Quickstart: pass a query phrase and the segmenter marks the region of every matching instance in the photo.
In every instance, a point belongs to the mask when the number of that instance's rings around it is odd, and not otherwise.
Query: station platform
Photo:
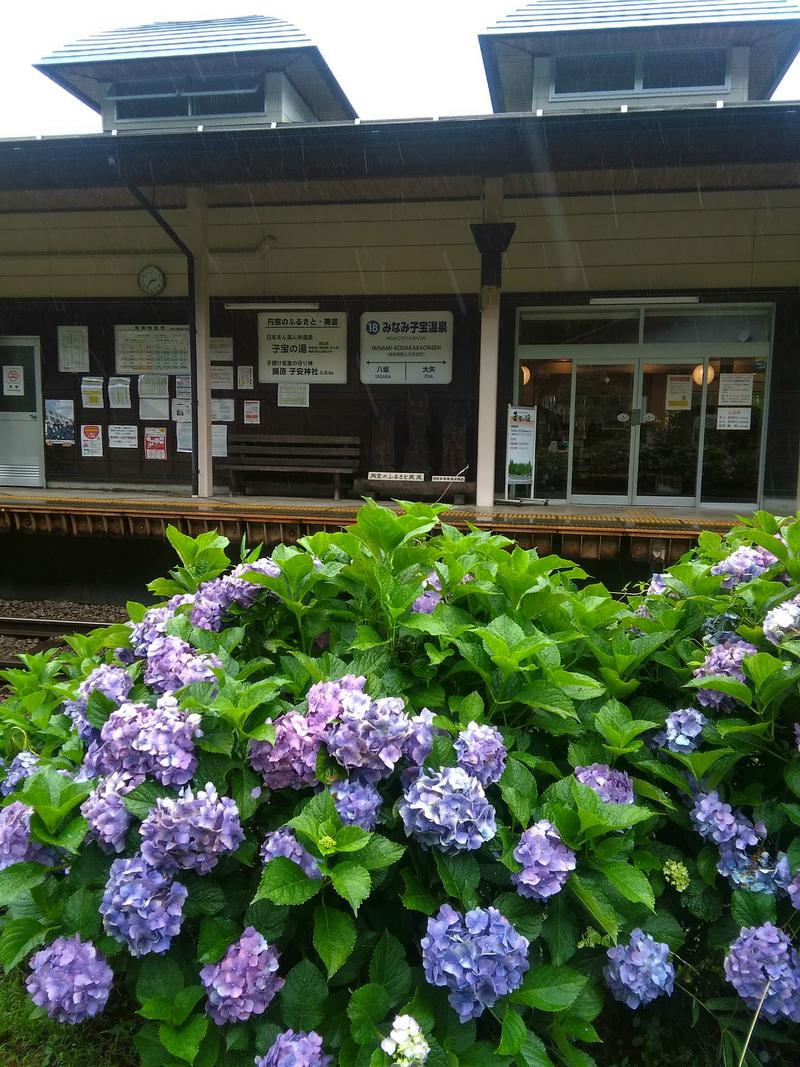
[[[25,489],[0,487],[0,531],[72,537],[162,538],[169,523],[192,535],[216,528],[234,541],[244,536],[249,544],[291,542],[316,531],[341,529],[353,521],[362,501],[242,496],[193,497],[179,491],[84,489]],[[541,553],[556,552],[575,560],[605,560],[628,559],[657,566],[671,564],[692,546],[703,529],[723,533],[736,523],[736,515],[711,509],[640,507],[621,508],[567,505],[532,506],[503,503],[489,509],[460,504],[448,511],[448,522],[459,527],[475,526],[512,537],[525,547],[534,547]]]

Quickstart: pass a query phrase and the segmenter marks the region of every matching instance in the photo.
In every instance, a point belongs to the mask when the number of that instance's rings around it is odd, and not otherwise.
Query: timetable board
[[[170,374],[184,374],[190,371],[190,350],[188,325],[114,325],[116,373],[121,374],[137,374],[155,372]]]

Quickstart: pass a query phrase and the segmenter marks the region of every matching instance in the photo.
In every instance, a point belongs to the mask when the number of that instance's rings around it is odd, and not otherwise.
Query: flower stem
[[[743,1067],[745,1059],[755,1027],[762,1007],[770,986],[770,982],[768,979],[758,1005],[753,1017],[737,1067]]]

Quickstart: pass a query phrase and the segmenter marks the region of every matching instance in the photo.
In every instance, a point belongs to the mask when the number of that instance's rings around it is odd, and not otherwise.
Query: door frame
[[[0,348],[29,345],[33,348],[35,375],[35,386],[36,418],[39,428],[38,453],[40,460],[40,478],[38,487],[46,488],[45,458],[43,386],[41,346],[41,338],[36,335],[8,335],[2,334],[0,338]]]

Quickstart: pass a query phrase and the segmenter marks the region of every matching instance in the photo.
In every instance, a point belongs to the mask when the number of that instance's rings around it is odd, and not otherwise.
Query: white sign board
[[[189,326],[154,324],[150,325],[118,325],[114,326],[116,371],[121,374],[135,374],[158,372],[167,374],[186,373],[190,372]]]
[[[88,373],[90,368],[89,360],[88,326],[66,326],[57,326],[58,368],[60,373]]]
[[[506,497],[509,498],[509,486],[514,485],[530,485],[529,497],[533,498],[536,426],[536,407],[516,407],[509,405],[507,420],[506,485]]]
[[[3,367],[3,395],[7,396],[24,395],[24,371],[22,365],[7,365]]]
[[[751,426],[751,407],[719,407],[717,413],[717,424],[716,428],[719,430],[750,430]]]
[[[719,381],[718,406],[723,407],[746,407],[752,405],[754,375],[743,373],[720,373]]]
[[[347,380],[347,318],[345,312],[268,311],[258,314],[259,381],[263,383],[294,381],[335,384],[345,384]]]
[[[692,406],[692,400],[693,380],[690,373],[683,375],[667,375],[667,379],[665,399],[665,411],[690,411]]]
[[[109,448],[129,448],[134,449],[138,448],[138,426],[125,424],[109,424],[108,429],[108,444]]]
[[[360,378],[364,384],[448,384],[452,381],[453,313],[448,311],[393,312],[368,312],[361,315]]]
[[[309,384],[302,383],[282,382],[278,384],[277,397],[277,407],[309,407]]]
[[[375,481],[396,481],[419,482],[424,481],[424,472],[392,472],[370,471],[368,474],[368,480]]]

